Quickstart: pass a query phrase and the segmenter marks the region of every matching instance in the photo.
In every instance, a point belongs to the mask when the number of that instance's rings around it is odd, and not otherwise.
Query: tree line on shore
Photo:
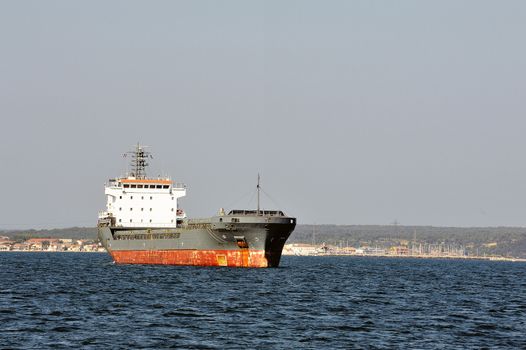
[[[288,240],[288,243],[308,243],[319,245],[323,243],[335,245],[343,245],[356,247],[375,246],[386,248],[403,245],[410,246],[414,244],[427,244],[457,246],[463,246],[469,255],[494,255],[512,257],[526,258],[526,228],[520,227],[473,227],[469,228],[451,227],[416,226],[388,225],[298,225]],[[0,230],[0,236],[6,236],[13,240],[22,241],[31,238],[45,237],[54,238],[97,239],[97,227],[73,227],[59,229],[37,230]]]
[[[442,245],[446,247],[463,247],[468,255],[493,255],[509,257],[526,258],[526,228],[520,227],[447,227],[386,225],[299,225],[289,239],[288,243],[304,243],[319,244],[346,245],[356,247],[366,246],[388,248],[395,246],[410,246],[423,244],[430,245]]]

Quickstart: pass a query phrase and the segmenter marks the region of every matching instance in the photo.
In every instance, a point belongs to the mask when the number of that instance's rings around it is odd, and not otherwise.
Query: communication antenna
[[[412,252],[413,250],[412,254],[415,254],[416,240],[416,234],[417,236],[416,227],[414,230],[413,239]]]
[[[258,172],[257,189],[257,214],[259,217],[260,213],[260,175]]]
[[[147,163],[148,158],[153,158],[150,153],[144,150],[145,146],[141,146],[138,142],[134,151],[126,152],[123,156],[131,155],[131,163],[130,161],[131,171],[130,175],[138,179],[146,179],[146,168],[149,164]]]
[[[395,219],[394,222],[392,222],[393,227],[394,226],[395,236],[398,240],[399,231],[398,228],[400,223],[399,223],[397,219]]]

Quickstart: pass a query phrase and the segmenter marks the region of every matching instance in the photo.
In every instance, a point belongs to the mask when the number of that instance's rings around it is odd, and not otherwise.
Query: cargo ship
[[[178,200],[186,195],[187,185],[173,181],[169,178],[151,178],[146,176],[146,169],[151,155],[138,143],[134,151],[125,153],[131,157],[131,168],[126,176],[111,179],[105,184],[106,210],[99,213],[98,224],[98,236],[101,243],[117,264],[150,264],[239,267],[278,267],[285,242],[293,231],[296,224],[296,218],[287,216],[282,210],[260,210],[260,190],[259,175],[256,188],[257,194],[257,209],[237,209],[226,212],[221,208],[216,216],[202,219],[189,219],[184,210],[179,207]]]

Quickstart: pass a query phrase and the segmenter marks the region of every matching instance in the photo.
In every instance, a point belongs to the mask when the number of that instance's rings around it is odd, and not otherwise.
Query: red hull
[[[240,250],[176,250],[142,251],[111,251],[110,253],[116,263],[129,264],[153,264],[176,265],[205,266],[253,267],[268,267],[268,261],[263,250],[238,249]]]

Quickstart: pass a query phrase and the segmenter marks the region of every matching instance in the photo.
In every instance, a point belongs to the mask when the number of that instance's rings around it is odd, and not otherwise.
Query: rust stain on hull
[[[259,267],[263,268],[269,266],[264,250],[238,249],[240,250],[166,250],[144,251],[133,251],[127,250],[111,251],[110,253],[114,261],[121,264],[149,264],[172,265],[209,266],[249,267]]]

